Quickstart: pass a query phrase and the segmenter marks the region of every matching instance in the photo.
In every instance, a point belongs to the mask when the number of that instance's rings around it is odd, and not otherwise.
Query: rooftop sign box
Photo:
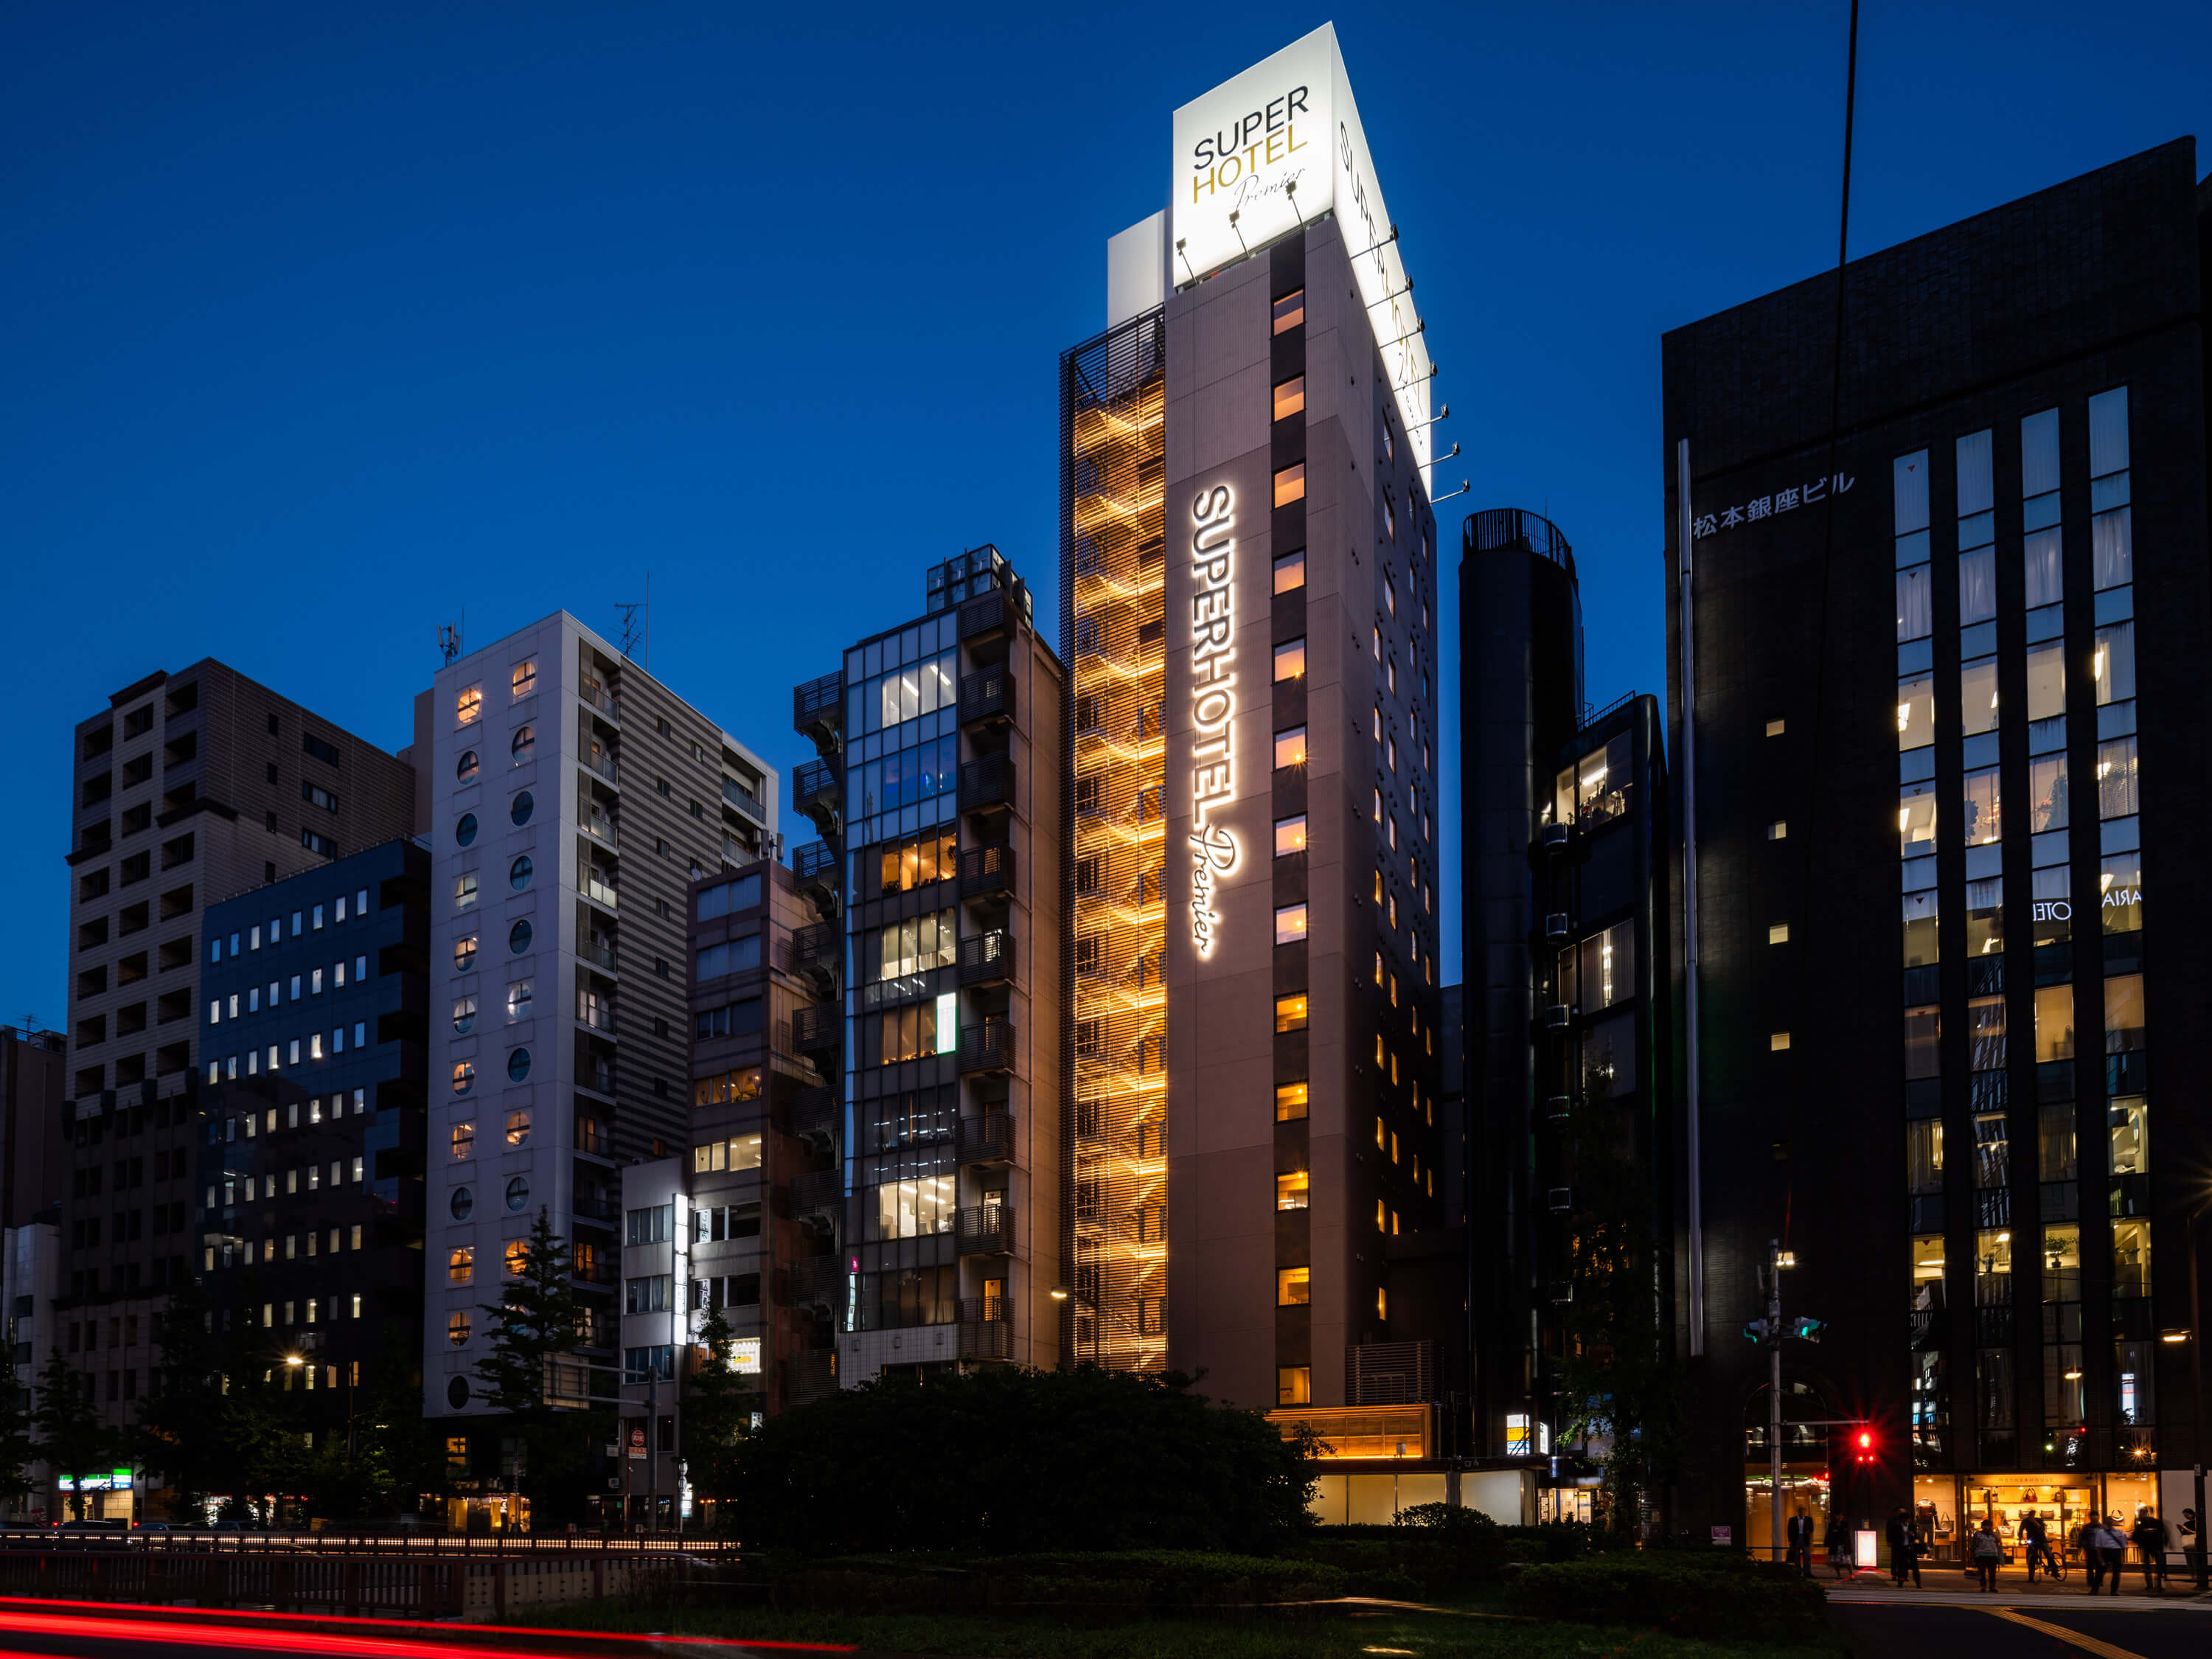
[[[1325,25],[1176,110],[1173,121],[1174,169],[1170,187],[1169,269],[1176,287],[1194,283],[1302,225],[1335,215],[1415,461],[1425,470],[1430,459],[1429,398],[1431,366],[1411,294],[1332,25]]]

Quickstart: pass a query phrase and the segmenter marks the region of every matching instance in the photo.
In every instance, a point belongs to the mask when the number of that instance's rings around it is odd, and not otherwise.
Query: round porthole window
[[[447,1396],[451,1408],[458,1410],[466,1407],[470,1397],[470,1390],[467,1377],[457,1375],[450,1380],[447,1391]]]
[[[471,1188],[463,1185],[454,1189],[449,1202],[449,1211],[453,1219],[466,1220],[473,1210],[473,1195]]]
[[[510,885],[515,891],[526,890],[532,884],[534,876],[534,865],[531,857],[526,854],[514,858],[510,867]]]
[[[448,1340],[456,1348],[466,1346],[471,1334],[471,1318],[466,1310],[456,1310],[448,1316]]]
[[[465,1060],[455,1064],[453,1070],[453,1090],[457,1096],[465,1096],[472,1091],[475,1075],[475,1067],[472,1061]]]
[[[532,1060],[529,1050],[526,1048],[519,1048],[510,1052],[507,1061],[507,1073],[512,1082],[520,1083],[527,1079],[531,1069]]]
[[[475,813],[464,813],[455,825],[455,838],[458,845],[465,848],[472,844],[477,835],[478,822]]]
[[[531,1133],[532,1122],[531,1113],[526,1110],[518,1110],[508,1114],[506,1133],[507,1143],[512,1146],[520,1146],[526,1141]]]
[[[477,750],[471,749],[462,752],[458,760],[456,769],[457,780],[464,784],[471,781],[477,776],[479,766],[479,757]]]
[[[526,790],[517,795],[512,804],[510,815],[513,823],[518,827],[526,824],[532,817],[534,809],[534,799],[532,792]]]
[[[526,1266],[529,1251],[528,1242],[518,1239],[506,1245],[504,1257],[506,1273],[510,1276],[520,1276]]]
[[[465,996],[456,1000],[453,1012],[453,1027],[456,1034],[466,1034],[472,1030],[477,1018],[477,1007],[476,997]]]
[[[530,1196],[530,1187],[527,1178],[519,1175],[511,1178],[506,1186],[505,1196],[507,1206],[510,1212],[520,1212],[526,1208]]]
[[[515,731],[511,745],[511,755],[518,763],[530,757],[534,748],[534,727],[525,724]]]
[[[453,946],[453,962],[457,971],[466,972],[471,969],[477,948],[477,935],[472,934],[456,939]]]
[[[527,919],[516,921],[510,930],[509,943],[511,954],[520,955],[528,951],[533,936],[532,925]]]

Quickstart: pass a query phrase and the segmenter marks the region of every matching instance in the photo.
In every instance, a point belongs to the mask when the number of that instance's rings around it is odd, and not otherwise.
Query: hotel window
[[[1305,462],[1300,461],[1273,473],[1273,504],[1278,507],[1291,504],[1303,500],[1305,495]]]
[[[2105,981],[2104,1018],[2106,1054],[2111,1055],[2137,1052],[2145,1048],[2145,1029],[2142,975],[2112,975]]]
[[[1305,584],[1305,552],[1302,548],[1274,558],[1273,568],[1273,592],[1279,594],[1302,588]]]
[[[1306,1029],[1309,1018],[1308,998],[1304,993],[1277,998],[1275,1004],[1275,1029],[1278,1034]]]
[[[1930,965],[1939,961],[1938,901],[1935,890],[1904,894],[1902,902],[1904,967],[1910,969]]]
[[[1304,853],[1307,847],[1307,817],[1304,813],[1276,820],[1274,825],[1274,853],[1277,857]]]
[[[1311,1402],[1311,1370],[1310,1366],[1278,1367],[1278,1406],[1305,1405]]]
[[[480,683],[461,689],[457,696],[457,725],[463,726],[476,722],[481,716],[482,687]]]
[[[473,1121],[462,1121],[453,1124],[451,1132],[452,1156],[456,1159],[466,1159],[472,1155],[475,1133]]]
[[[1302,726],[1277,732],[1274,735],[1273,748],[1273,764],[1278,769],[1306,764],[1307,757],[1307,727]]]
[[[1899,681],[1897,718],[1898,745],[1900,753],[1923,747],[1933,743],[1934,683],[1932,674],[1922,674]]]
[[[1302,374],[1278,384],[1273,388],[1273,420],[1279,421],[1302,412],[1304,407],[1304,378]]]
[[[2003,1071],[2007,1062],[2006,1000],[2001,994],[1969,998],[1966,1011],[1970,1070],[1978,1073]]]
[[[2148,1174],[2148,1105],[2143,1096],[2114,1097],[2106,1107],[2108,1159],[2108,1173],[2114,1176]]]
[[[2069,983],[2036,988],[2034,994],[2034,1057],[2039,1065],[2074,1059],[2075,1046],[2073,986]]]
[[[1940,1074],[1940,1010],[1935,1004],[1907,1007],[1904,1012],[1905,1075],[1909,1079],[1932,1078]]]
[[[1928,453],[1925,450],[1897,458],[1893,463],[1897,641],[1902,642],[1924,638],[1932,633],[1932,586],[1928,528]]]
[[[2132,816],[2139,811],[2139,785],[2136,738],[2130,736],[2099,744],[2096,767],[2100,819],[2108,820]]]
[[[1936,821],[1936,799],[1932,781],[1901,786],[1898,819],[1902,857],[1908,859],[1934,853]],[[1770,825],[1769,839],[1779,839],[1783,836],[1775,833],[1782,825]]]
[[[2093,670],[2096,705],[2100,708],[2133,699],[2136,693],[2135,655],[2132,620],[2120,620],[2096,629]]]
[[[1275,1090],[1276,1121],[1279,1122],[1303,1120],[1308,1116],[1310,1103],[1310,1083],[1301,1081],[1277,1085]]]
[[[473,1271],[473,1246],[464,1246],[453,1249],[449,1255],[448,1271],[449,1281],[456,1285],[466,1285],[471,1281]]]
[[[1914,1194],[1939,1194],[1943,1188],[1942,1125],[1938,1118],[1912,1120],[1906,1124],[1908,1190]]]
[[[1962,825],[1965,846],[1972,847],[1997,842],[2001,836],[2001,799],[1998,769],[1966,774],[1962,781]]]
[[[1962,664],[1960,673],[1960,714],[1962,734],[1971,737],[1996,729],[1999,718],[1999,692],[1996,659],[1985,657]]]
[[[1276,1208],[1279,1211],[1295,1211],[1306,1209],[1309,1204],[1310,1188],[1310,1171],[1300,1170],[1278,1175],[1277,1179]]]
[[[1306,1306],[1310,1303],[1310,1268],[1304,1267],[1278,1269],[1278,1306]]]
[[[478,877],[473,872],[465,872],[456,876],[454,883],[454,908],[457,911],[472,908],[478,900]]]
[[[2027,720],[2031,722],[2047,720],[2063,714],[2065,705],[2065,676],[2064,646],[2060,640],[2030,647],[2027,653]],[[1996,725],[1994,711],[1995,687],[1993,672],[1988,684],[1992,707],[1989,726]]]
[[[2147,1298],[2152,1294],[2150,1222],[2141,1219],[2112,1220],[2112,1293],[2115,1298]]]
[[[1307,907],[1304,902],[1276,908],[1275,914],[1275,942],[1279,945],[1304,942],[1307,937],[1308,927]]]
[[[511,678],[513,697],[517,701],[534,692],[537,673],[534,657],[516,664],[513,668]]]
[[[1273,680],[1278,683],[1304,677],[1306,666],[1306,641],[1304,636],[1276,645],[1273,649]]]
[[[1771,945],[1786,944],[1790,938],[1790,926],[1786,923],[1771,924],[1768,929],[1768,943]]]
[[[1273,334],[1279,335],[1302,325],[1305,320],[1304,290],[1302,287],[1275,300],[1273,306]]]
[[[2021,447],[2025,599],[2030,611],[2061,602],[2063,596],[2063,533],[2060,525],[2061,511],[2058,413],[2055,408],[2026,418],[2021,423]]]
[[[2104,933],[2120,933],[2134,931],[2141,927],[2141,874],[2139,853],[2129,852],[2106,857],[2102,861],[2100,874],[2100,902]]]

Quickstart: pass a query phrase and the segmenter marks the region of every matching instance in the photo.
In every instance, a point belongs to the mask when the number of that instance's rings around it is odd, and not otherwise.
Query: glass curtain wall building
[[[1763,1459],[1735,1492],[1695,1471],[1728,1462],[1761,1358],[1733,1332],[1762,1310],[1752,1269],[1775,1237],[1796,1253],[1784,1309],[1829,1320],[1825,1345],[1785,1350],[1785,1378],[1805,1417],[1865,1418],[1878,1459],[1823,1471],[1849,1515],[1881,1516],[1904,1503],[1942,1559],[1985,1516],[2009,1538],[2033,1512],[2060,1539],[2087,1513],[2181,1516],[2200,1445],[2188,1395],[2187,1212],[2204,1198],[2206,1067],[2187,1032],[2212,987],[2194,946],[2212,891],[2195,846],[2206,777],[2195,678],[2208,647],[2203,290],[2193,146],[2181,140],[1852,264],[1846,274],[1840,428],[1826,429],[1837,308],[1833,276],[1803,283],[1666,337],[1668,441],[1690,441],[1694,549],[1706,1279],[1685,1516],[1723,1524],[1765,1497]]]

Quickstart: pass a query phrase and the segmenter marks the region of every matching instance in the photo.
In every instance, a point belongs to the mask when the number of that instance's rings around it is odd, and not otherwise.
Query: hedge
[[[1616,1556],[1529,1566],[1510,1581],[1506,1603],[1515,1612],[1549,1620],[1658,1627],[1672,1634],[1711,1639],[1779,1641],[1816,1634],[1826,1625],[1826,1596],[1821,1586],[1788,1565],[1756,1561],[1719,1552],[1659,1552],[1632,1557]]]

